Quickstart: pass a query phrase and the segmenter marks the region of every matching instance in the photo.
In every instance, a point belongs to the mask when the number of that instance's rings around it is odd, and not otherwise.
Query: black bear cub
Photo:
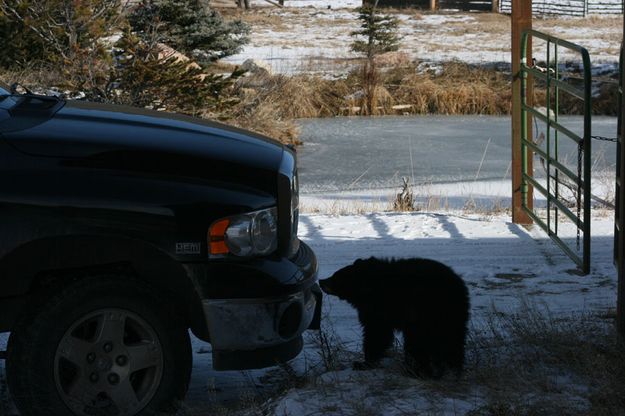
[[[465,342],[469,312],[469,297],[467,288],[461,278],[450,268],[439,262],[421,258],[390,260],[373,258],[356,260],[353,264],[343,268],[327,279],[320,281],[321,288],[328,294],[337,296],[348,302],[357,309],[359,320],[363,328],[364,363],[354,363],[354,368],[364,368],[373,366],[379,362],[393,342],[395,329],[403,333],[405,358],[408,370],[417,377],[439,378],[449,369],[459,376],[463,367]]]

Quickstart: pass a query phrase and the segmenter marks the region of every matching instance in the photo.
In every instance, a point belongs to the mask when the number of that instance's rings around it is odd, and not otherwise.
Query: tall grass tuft
[[[393,211],[411,211],[415,210],[415,200],[411,185],[409,183],[409,179],[403,176],[402,181],[402,187],[401,191],[397,194],[393,203]]]
[[[396,102],[401,103],[412,104],[414,114],[445,114],[449,115],[466,114],[482,114],[497,115],[508,114],[510,110],[509,80],[507,75],[492,69],[480,68],[461,63],[454,62],[444,65],[441,73],[421,73],[414,71],[403,71],[388,75],[392,78],[387,82],[396,85],[392,92]]]
[[[494,313],[482,327],[472,327],[467,356],[467,379],[474,384],[484,386],[488,394],[487,404],[472,414],[478,415],[517,414],[558,414],[625,415],[625,345],[618,339],[613,322],[613,314],[604,315],[580,313],[565,317],[554,315],[547,309],[524,305],[519,312],[511,314]]]

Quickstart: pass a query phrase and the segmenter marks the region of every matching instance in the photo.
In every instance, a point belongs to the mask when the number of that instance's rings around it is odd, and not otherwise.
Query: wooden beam
[[[532,28],[532,0],[512,0],[511,32],[512,36],[511,50],[512,74],[512,199],[512,219],[515,224],[532,224],[531,218],[522,208],[522,194],[521,189],[522,167],[521,138],[522,117],[521,110],[521,80],[520,76],[521,54],[521,36],[523,31]],[[529,77],[527,83],[527,104],[531,106],[533,95],[533,81]],[[528,149],[527,162],[528,173],[533,173],[532,152]],[[527,196],[527,205],[528,209],[533,209],[533,192],[530,186]],[[531,117],[527,116],[527,136],[532,137]],[[527,58],[527,64],[531,64],[531,44],[529,44]]]
[[[438,0],[430,0],[430,10],[433,11],[437,10],[438,8]]]
[[[492,13],[498,13],[499,11],[499,0],[492,0],[492,2],[491,9]]]

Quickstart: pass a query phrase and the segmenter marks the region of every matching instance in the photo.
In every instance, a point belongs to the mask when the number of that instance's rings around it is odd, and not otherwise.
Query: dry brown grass
[[[234,91],[240,102],[228,116],[225,122],[261,133],[285,143],[298,144],[299,129],[293,120],[300,118],[324,117],[337,114],[341,100],[341,87],[324,80],[304,76],[292,77],[281,75],[260,74],[247,77],[241,80]]]
[[[559,17],[538,17],[534,18],[533,23],[535,29],[548,32],[553,31],[555,27],[560,28],[564,28],[579,29],[581,24],[586,29],[600,28],[622,27],[623,23],[622,16],[614,15],[591,15],[582,20],[573,18]]]
[[[368,111],[366,88],[362,88],[362,70],[355,69],[344,79],[331,80],[311,75],[282,75],[260,74],[247,76],[240,80],[232,93],[240,102],[236,107],[216,116],[228,123],[262,133],[286,143],[298,143],[298,130],[294,120],[300,118],[332,117],[342,115],[387,114],[508,115],[511,109],[510,74],[491,67],[483,67],[457,62],[442,63],[441,72],[417,70],[418,65],[408,60],[405,54],[386,54],[377,63],[380,69],[373,96],[372,111]],[[63,75],[43,68],[31,68],[19,72],[0,74],[1,78],[8,81],[17,80],[30,87],[62,85]],[[601,95],[593,98],[593,114],[615,115],[617,98],[613,83],[604,83],[601,88]],[[561,93],[560,114],[582,114],[581,101]],[[537,105],[544,105],[546,93],[538,84],[535,90],[535,101]],[[230,72],[233,67],[227,63],[212,68],[212,72]]]
[[[283,32],[289,30],[288,22],[281,16],[275,13],[273,9],[260,9],[243,12],[238,9],[228,9],[228,12],[224,13],[230,18],[234,18],[239,19],[252,26],[257,27],[264,27],[277,32]]]
[[[402,105],[401,114],[508,114],[510,110],[510,90],[508,76],[493,69],[476,68],[466,64],[456,63],[445,64],[442,75],[418,73],[414,64],[407,63],[399,58],[391,60],[393,64],[398,59],[399,65],[383,69],[375,89],[373,100],[373,114],[396,114],[397,110],[393,109],[393,105]],[[366,94],[363,90],[360,70],[356,70],[345,79],[328,80],[313,76],[257,75],[245,78],[239,85],[238,95],[241,99],[240,114],[247,114],[262,106],[271,106],[273,116],[277,120],[359,114],[367,107]]]
[[[276,116],[280,119],[290,119],[332,116],[338,113],[343,102],[344,97],[349,91],[346,84],[339,81],[330,81],[315,77],[303,76],[267,75],[254,75],[243,80],[239,85],[238,93],[242,100],[241,105],[243,109],[258,106],[268,105],[276,107]]]
[[[495,70],[476,67],[461,63],[449,63],[444,66],[443,74],[437,75],[404,70],[395,73],[391,72],[387,82],[393,84],[392,94],[397,103],[413,105],[413,113],[420,114],[488,114],[495,115],[508,114],[510,110],[510,87],[508,75]]]
[[[493,313],[485,327],[473,328],[468,348],[467,381],[487,388],[487,403],[471,414],[476,415],[556,414],[625,415],[625,362],[622,358],[625,351],[625,345],[618,340],[613,323],[614,315],[580,314],[562,318],[551,315],[547,309],[525,306],[519,313],[508,315]]]
[[[400,344],[389,352],[389,359],[384,361],[380,368],[370,371],[354,372],[347,378],[344,371],[360,353],[358,345],[345,344],[336,333],[329,319],[324,319],[325,327],[313,342],[320,363],[314,363],[303,377],[296,377],[292,388],[319,404],[317,414],[383,414],[385,409],[398,414],[450,414],[450,403],[461,402],[457,413],[475,416],[551,415],[617,416],[625,414],[625,345],[617,339],[613,324],[614,314],[578,313],[566,316],[551,314],[547,308],[523,303],[516,313],[506,314],[494,309],[471,326],[466,348],[465,371],[461,378],[448,377],[441,380],[416,380],[406,376]],[[429,409],[417,407],[425,401],[429,404]],[[367,401],[364,396],[374,396],[375,400]]]
[[[420,79],[416,76],[407,79],[405,84],[399,87],[397,93],[399,102],[412,104],[415,113],[420,114],[496,114],[507,114],[507,102],[501,106],[498,94],[486,85],[442,85],[430,79]]]
[[[618,80],[615,78],[600,77],[593,78],[593,88],[596,88],[597,92],[593,93],[592,102],[592,114],[597,115],[618,116]],[[559,97],[559,114],[574,115],[583,115],[584,111],[582,100],[564,91],[560,90]],[[536,82],[534,88],[534,102],[535,106],[539,106],[546,107],[547,93],[544,82]],[[574,79],[567,82],[571,85],[581,90],[583,87],[581,80]],[[552,102],[551,107],[553,110],[554,100],[554,90],[552,90]],[[571,75],[576,76],[576,74]]]
[[[346,79],[328,80],[316,76],[256,75],[245,78],[235,89],[234,94],[241,101],[234,109],[217,116],[227,123],[252,130],[269,136],[286,143],[298,143],[299,132],[294,120],[300,118],[310,118],[343,115],[359,115],[367,107],[357,71]],[[461,63],[449,63],[444,65],[442,74],[417,73],[415,66],[399,56],[389,56],[380,77],[380,82],[375,89],[373,114],[471,114],[505,115],[510,113],[511,94],[508,74],[491,69],[476,67]],[[1,78],[8,81],[16,80],[32,88],[46,90],[45,86],[62,85],[63,75],[43,68],[30,68],[21,71],[1,74]],[[594,114],[614,115],[616,108],[616,91],[611,84],[604,84],[601,96],[592,99]],[[562,95],[560,108],[562,114],[582,114],[581,101]],[[545,102],[545,91],[538,86],[535,92],[537,105]],[[217,72],[227,72],[233,69],[231,65],[223,64],[212,69]],[[401,110],[393,109],[394,104],[402,105]]]
[[[509,114],[511,97],[509,75],[490,68],[483,68],[457,62],[445,64],[442,73],[417,72],[416,66],[399,55],[385,57],[372,100],[372,112],[368,108],[366,91],[362,86],[362,70],[355,70],[345,79],[329,80],[314,76],[303,75],[293,76],[264,74],[249,76],[239,82],[236,93],[241,101],[231,118],[235,124],[258,131],[285,142],[297,142],[297,131],[292,123],[292,119],[365,114],[446,114],[450,115],[467,114],[483,114],[498,115]],[[402,109],[394,109],[394,105],[400,105]]]
[[[293,119],[280,119],[280,109],[275,105],[271,103],[267,103],[253,108],[246,112],[237,115],[233,117],[229,117],[223,120],[224,123],[256,132],[267,136],[286,144],[302,144],[299,140],[299,128]]]
[[[62,73],[56,68],[41,66],[26,67],[28,68],[10,70],[6,69],[2,69],[0,72],[0,80],[8,84],[10,83],[17,82],[33,90],[46,89],[52,86],[60,86],[64,84],[65,80]]]

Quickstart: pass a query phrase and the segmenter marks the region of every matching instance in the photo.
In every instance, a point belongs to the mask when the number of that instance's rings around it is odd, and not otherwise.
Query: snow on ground
[[[470,290],[472,331],[493,312],[512,313],[527,303],[545,306],[554,314],[566,314],[583,312],[604,312],[615,307],[616,280],[612,259],[613,218],[609,214],[595,215],[592,224],[592,272],[587,276],[578,275],[572,262],[536,227],[526,228],[512,223],[506,214],[473,214],[460,211],[440,210],[408,213],[381,212],[355,215],[304,214],[300,218],[300,237],[313,248],[318,257],[320,278],[324,278],[360,257],[423,257],[436,259],[453,267],[465,280]],[[391,371],[396,362],[386,362],[385,366],[390,368],[361,372],[344,369],[321,374],[315,382],[302,388],[295,388],[265,404],[265,412],[276,415],[351,414],[344,409],[377,409],[374,414],[463,414],[483,404],[483,397],[478,388],[455,392],[434,394],[418,381],[401,376],[400,371]],[[288,374],[277,368],[247,372],[214,372],[211,367],[210,346],[194,339],[194,368],[187,408],[202,414],[202,409],[235,405],[243,397],[258,394],[269,394],[283,383]],[[341,347],[346,354],[355,358],[361,352],[360,329],[355,311],[348,304],[326,295],[323,308],[324,328],[333,336],[328,344]],[[307,335],[304,351],[292,364],[296,374],[313,372],[321,366],[321,350],[319,341],[313,332]],[[563,225],[560,230],[561,236],[574,245],[576,234],[572,227]],[[0,382],[0,414],[13,415],[1,402],[6,401],[6,393]],[[0,349],[4,348],[5,336],[0,338]]]
[[[461,213],[422,212],[417,213],[378,213],[340,216],[324,215],[302,215],[301,220],[301,235],[318,255],[320,267],[319,275],[323,278],[360,257],[424,257],[436,259],[453,267],[465,280],[470,290],[471,300],[472,332],[495,312],[507,314],[516,312],[526,304],[541,305],[557,316],[585,312],[602,312],[615,307],[616,279],[611,260],[613,221],[609,216],[593,218],[592,273],[588,276],[578,276],[572,263],[537,227],[525,228],[512,223],[507,215],[485,216]],[[294,389],[272,403],[273,415],[344,415],[361,409],[384,415],[419,414],[463,414],[482,405],[483,396],[478,387],[449,395],[428,391],[421,382],[404,377],[388,361],[384,370],[357,372],[348,369],[328,372],[304,389]],[[324,299],[324,325],[336,336],[331,340],[355,357],[361,352],[360,329],[355,311],[348,304],[327,295]],[[567,239],[575,240],[575,233],[571,226],[560,230]],[[318,358],[318,347],[308,346],[305,355]],[[570,385],[566,390],[574,396]],[[569,402],[576,397],[567,397]]]
[[[415,201],[415,205],[421,209],[433,211],[442,210],[462,210],[467,208],[480,212],[509,208],[511,204],[511,191],[512,187],[510,179],[500,180],[480,180],[443,183],[425,183],[417,184],[411,188]],[[337,214],[385,211],[391,209],[396,196],[401,190],[399,186],[395,188],[385,187],[373,190],[344,190],[309,192],[301,195],[300,200],[302,211],[309,213],[328,213]],[[597,201],[604,200],[611,200],[614,192],[612,181],[614,176],[614,171],[607,171],[600,177],[598,172],[592,182],[592,195],[597,197]],[[534,206],[542,208],[546,207],[546,198],[537,191],[534,196]],[[545,186],[544,178],[537,178],[538,182]],[[597,208],[606,208],[597,202]]]
[[[545,306],[554,314],[604,311],[615,306],[615,278],[611,258],[613,222],[611,216],[597,217],[593,220],[593,266],[591,275],[583,277],[576,274],[572,262],[536,227],[529,229],[513,224],[506,215],[486,216],[464,213],[460,212],[380,213],[338,216],[322,214],[301,216],[301,235],[316,252],[320,263],[320,277],[326,277],[359,257],[375,256],[388,257],[407,257],[416,256],[437,259],[453,267],[466,280],[471,296],[472,331],[495,311],[512,314],[527,303]],[[271,415],[341,415],[368,409],[373,414],[395,415],[406,414],[464,414],[482,405],[484,396],[479,387],[446,395],[429,391],[421,382],[403,377],[393,362],[385,362],[385,369],[360,372],[344,369],[321,374],[311,385],[301,389],[294,389],[270,403]],[[361,352],[360,329],[355,311],[347,304],[332,297],[324,297],[324,327],[334,335],[331,342],[355,357]],[[315,358],[319,360],[318,344],[308,344],[304,354],[308,359],[308,365],[314,367]],[[565,238],[575,239],[575,231],[570,227],[562,230]],[[569,402],[576,397],[567,397]]]
[[[352,0],[340,1],[286,1],[284,9],[261,7],[268,4],[256,0],[256,4],[249,14],[256,16],[261,15],[267,18],[251,20],[252,40],[241,53],[225,59],[238,65],[247,59],[263,60],[270,64],[275,73],[330,73],[339,74],[354,66],[352,60],[358,56],[350,51],[351,32],[358,29],[359,24],[355,10],[361,4]],[[436,62],[458,60],[475,64],[510,62],[510,16],[490,13],[431,12],[408,9],[394,12],[400,23],[399,30],[402,37],[400,51],[405,53],[412,59]],[[582,45],[588,48],[593,63],[616,63],[622,38],[622,19],[617,16],[593,16],[588,18],[560,18],[534,19],[534,28]],[[560,60],[575,59],[574,55],[568,55],[561,49]],[[543,55],[545,48],[537,43],[536,57]]]
[[[521,299],[526,297],[548,305],[554,312],[590,309],[606,309],[614,306],[615,274],[611,259],[612,249],[613,219],[609,216],[595,217],[592,224],[593,262],[591,275],[584,277],[576,276],[574,264],[536,227],[525,228],[512,223],[507,215],[491,215],[469,214],[459,211],[455,213],[435,212],[397,213],[379,213],[340,216],[322,215],[303,215],[300,224],[301,235],[318,255],[320,267],[319,276],[326,277],[359,257],[423,257],[436,259],[449,265],[463,276],[471,290],[473,317],[478,319],[483,311],[490,311],[492,307],[503,310],[514,310]],[[339,302],[333,302],[333,315],[329,317],[342,335],[355,327],[355,316],[349,307]],[[574,227],[563,224],[559,230],[565,240],[575,240],[576,235]]]

